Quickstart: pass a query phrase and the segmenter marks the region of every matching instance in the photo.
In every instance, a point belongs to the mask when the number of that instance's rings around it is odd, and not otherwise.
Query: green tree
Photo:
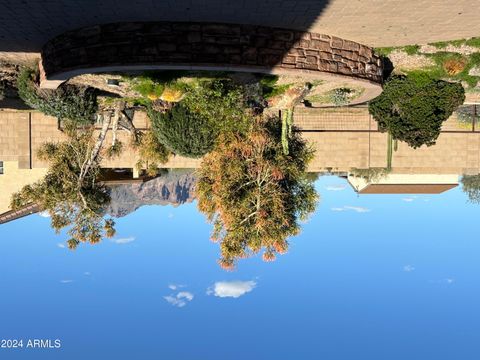
[[[68,242],[68,247],[74,249],[81,242],[98,243],[103,236],[112,237],[115,233],[113,219],[104,219],[103,212],[110,199],[108,191],[98,180],[100,169],[99,165],[100,159],[99,155],[101,144],[104,138],[103,130],[98,140],[93,139],[93,130],[81,132],[76,131],[72,128],[66,128],[67,140],[59,143],[46,143],[39,149],[38,154],[39,159],[50,162],[46,176],[41,180],[31,185],[26,186],[12,196],[11,209],[19,209],[31,203],[36,203],[42,211],[48,212],[51,218],[51,226],[57,232],[64,228],[69,228],[68,232],[71,238]]]
[[[425,145],[429,146],[434,145],[440,133],[442,124],[465,99],[464,90],[461,84],[432,79],[427,76],[416,75],[418,76],[392,76],[385,85],[383,93],[369,104],[369,111],[378,123],[379,129],[390,133],[394,139],[403,141],[415,148]]]
[[[151,120],[154,133],[157,137],[160,143],[165,145],[167,149],[176,154],[193,158],[198,158],[210,151],[213,147],[218,134],[218,130],[213,121],[202,114],[193,112],[181,104],[178,104],[169,111],[165,112],[156,112],[149,108],[149,116]]]
[[[61,120],[68,120],[78,124],[89,124],[93,123],[97,109],[97,98],[95,90],[91,88],[78,87],[71,85],[63,84],[55,90],[41,89],[37,86],[38,76],[37,72],[28,68],[24,68],[20,73],[17,82],[19,96],[27,105],[42,112],[47,115],[54,116]]]
[[[300,230],[299,220],[305,220],[315,208],[317,197],[312,181],[307,178],[306,171],[307,165],[313,156],[313,152],[293,129],[289,144],[289,155],[284,153],[282,143],[282,128],[280,119],[272,118],[265,120],[259,118],[251,122],[251,128],[247,133],[237,132],[232,135],[221,134],[216,148],[204,158],[198,173],[199,177],[196,189],[199,210],[205,214],[214,227],[211,240],[220,243],[221,253],[220,265],[226,269],[232,269],[235,265],[236,259],[252,255],[264,249],[263,258],[266,262],[274,260],[276,253],[285,253],[288,248],[287,238],[298,234]]]
[[[468,197],[470,202],[475,203],[480,203],[480,175],[464,175],[461,180],[462,186],[463,191],[467,194]]]
[[[152,177],[157,175],[161,165],[166,163],[168,161],[171,154],[169,150],[161,143],[159,141],[156,135],[150,130],[138,135],[137,143],[133,145],[138,149],[139,159],[136,165],[138,170],[145,168],[147,175]]]

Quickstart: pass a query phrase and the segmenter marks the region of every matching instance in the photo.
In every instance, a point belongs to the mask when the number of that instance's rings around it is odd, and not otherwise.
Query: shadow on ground
[[[231,23],[259,25],[301,30],[308,30],[328,4],[330,0],[254,0],[232,1],[205,0],[201,1],[183,0],[85,0],[81,1],[75,0],[2,0],[0,4],[0,51],[33,52],[39,52],[44,44],[52,38],[69,30],[105,23],[132,21],[189,21]]]

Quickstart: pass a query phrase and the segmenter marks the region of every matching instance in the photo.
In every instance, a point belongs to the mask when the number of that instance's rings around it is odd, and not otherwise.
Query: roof
[[[11,210],[4,213],[0,214],[0,224],[2,224],[33,214],[39,212],[39,208],[36,204],[32,203],[20,209],[16,210]]]
[[[358,192],[361,194],[439,194],[454,188],[459,184],[370,184]]]

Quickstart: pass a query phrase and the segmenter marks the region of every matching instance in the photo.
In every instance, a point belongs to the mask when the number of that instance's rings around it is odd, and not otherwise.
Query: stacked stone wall
[[[382,82],[382,60],[368,47],[351,41],[316,33],[248,25],[218,24],[219,23],[131,22],[99,25],[67,32],[49,41],[42,49],[42,76],[48,80],[63,80],[66,74],[70,75],[76,71],[85,72],[89,69],[143,66],[147,67],[176,66],[180,68],[209,68],[261,72],[303,70],[349,76],[370,81],[377,84]]]

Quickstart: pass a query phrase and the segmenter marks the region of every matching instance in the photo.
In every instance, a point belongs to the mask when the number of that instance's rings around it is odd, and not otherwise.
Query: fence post
[[[473,106],[473,117],[472,128],[472,132],[475,132],[476,119],[477,113],[477,106],[475,103]]]

